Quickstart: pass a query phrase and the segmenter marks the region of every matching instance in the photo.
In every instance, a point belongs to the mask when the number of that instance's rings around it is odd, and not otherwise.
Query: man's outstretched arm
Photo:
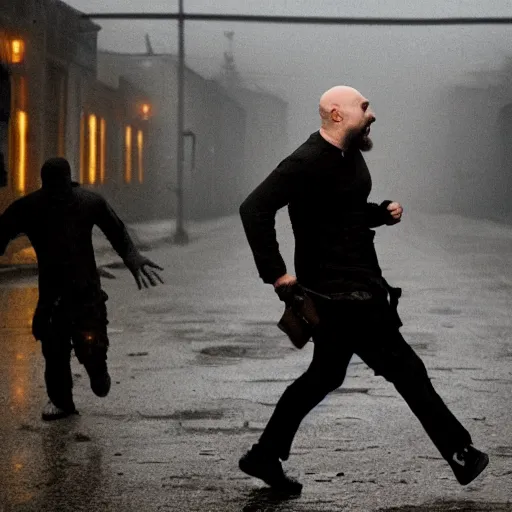
[[[142,255],[140,253],[133,242],[124,224],[106,200],[100,197],[98,201],[98,210],[95,224],[100,228],[107,238],[116,252],[123,260],[127,267],[133,275],[139,289],[143,286],[147,288],[149,282],[152,286],[156,286],[158,281],[164,283],[159,275],[154,269],[162,270],[164,269]]]
[[[260,277],[266,283],[275,285],[280,280],[288,281],[287,276],[294,280],[293,276],[288,276],[285,263],[280,253],[275,228],[275,218],[277,211],[288,204],[298,183],[298,175],[302,166],[298,160],[286,159],[247,197],[240,207],[240,214],[246,235],[253,254]]]

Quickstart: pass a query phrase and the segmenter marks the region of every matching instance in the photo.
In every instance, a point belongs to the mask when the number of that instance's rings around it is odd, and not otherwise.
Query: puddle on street
[[[242,359],[275,359],[282,358],[295,349],[281,346],[241,345],[219,345],[202,348],[199,352],[196,363],[204,365],[232,364],[237,362]]]
[[[439,307],[441,308],[432,308],[428,310],[429,313],[441,315],[458,315],[462,313],[462,311],[457,309],[451,308],[449,307],[443,308]]]
[[[223,418],[225,414],[225,411],[221,409],[213,409],[211,410],[186,410],[176,411],[170,414],[152,415],[147,415],[140,413],[138,414],[145,419],[160,420],[177,420],[181,421],[194,420],[218,420]]]

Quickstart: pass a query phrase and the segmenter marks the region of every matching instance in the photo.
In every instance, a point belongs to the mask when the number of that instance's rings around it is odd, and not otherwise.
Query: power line
[[[247,15],[239,14],[205,14],[197,13],[185,14],[181,16],[183,20],[192,21],[250,22],[261,23],[300,24],[333,25],[352,25],[387,26],[406,25],[415,26],[452,25],[507,25],[512,24],[512,17],[459,17],[437,18],[426,18],[360,17],[328,17],[294,16]],[[91,13],[82,15],[86,18],[99,20],[103,19],[118,20],[177,20],[181,17],[179,13]]]

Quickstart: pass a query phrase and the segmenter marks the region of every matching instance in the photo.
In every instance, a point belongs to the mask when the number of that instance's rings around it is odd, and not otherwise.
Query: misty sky
[[[368,8],[372,10],[371,15],[380,16],[396,15],[409,16],[483,16],[505,16],[510,15],[511,4],[509,0],[490,0],[484,3],[478,0],[432,0],[425,2],[418,0],[373,0],[364,2],[351,0],[318,0],[314,2],[307,0],[218,0],[214,3],[207,0],[184,0],[185,10],[189,12],[203,12],[254,13],[265,14],[271,13],[297,15],[305,14],[324,15],[368,15]],[[116,11],[131,12],[163,12],[176,9],[178,4],[176,0],[151,0],[151,2],[143,2],[139,0],[72,0],[68,3],[86,12],[112,12]]]
[[[333,85],[344,83],[357,87],[370,99],[377,114],[377,122],[372,132],[376,146],[369,156],[375,183],[382,191],[397,190],[407,197],[409,187],[417,187],[428,180],[427,170],[418,163],[418,156],[428,150],[428,123],[436,114],[437,100],[443,89],[452,84],[484,84],[495,79],[496,74],[483,78],[481,73],[499,69],[511,52],[512,26],[429,27],[295,26],[209,22],[187,22],[186,37],[187,64],[204,76],[212,77],[219,71],[226,46],[225,30],[235,30],[234,53],[238,68],[246,84],[262,87],[283,97],[290,103],[290,149],[294,148],[318,127],[317,102],[322,92]],[[295,0],[283,1],[255,0],[251,1],[219,0],[214,4],[205,0],[184,0],[187,12],[209,12],[341,16],[512,16],[512,3],[508,0],[481,1],[477,0],[431,0],[427,3],[416,0],[374,0],[370,2],[347,0]],[[99,42],[101,48],[119,51],[144,52],[144,33],[150,33],[155,52],[175,52],[177,48],[176,22],[102,21]],[[68,0],[69,4],[85,12],[176,11],[178,2],[166,0]]]

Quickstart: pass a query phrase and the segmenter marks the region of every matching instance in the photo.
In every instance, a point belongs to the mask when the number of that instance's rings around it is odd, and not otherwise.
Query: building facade
[[[60,0],[12,0],[0,3],[0,59],[8,64],[12,92],[7,151],[9,172],[5,184],[0,184],[0,212],[14,200],[40,187],[40,168],[48,157],[64,156],[71,162],[74,180],[103,194],[126,221],[174,218],[176,206],[178,65],[174,55],[121,54],[98,50],[97,40],[100,27]],[[234,91],[185,68],[185,167],[183,188],[186,219],[201,219],[235,213],[248,191],[277,165],[278,147],[286,133],[286,104],[272,95],[244,90]],[[0,263],[12,261],[11,255],[27,242],[17,240]]]
[[[10,122],[8,138],[8,177],[6,185],[0,188],[0,207],[3,211],[11,201],[41,186],[39,172],[42,164],[48,157],[63,156],[69,159],[75,179],[86,186],[93,186],[111,193],[121,189],[129,195],[144,196],[140,189],[137,194],[126,187],[140,188],[145,182],[146,141],[149,137],[149,123],[143,111],[149,103],[148,95],[122,80],[117,89],[111,89],[97,80],[97,40],[98,26],[82,17],[80,13],[59,0],[16,0],[0,4],[0,44],[3,59],[9,66],[12,93]]]
[[[246,112],[217,82],[206,79],[186,67],[185,72],[185,164],[183,185],[185,217],[196,219],[229,214],[236,211],[240,202],[245,160],[244,146]],[[158,182],[152,191],[153,204],[158,211],[152,212],[154,216],[173,216],[175,205],[176,174],[177,108],[178,67],[176,58],[172,55],[123,54],[108,52],[98,52],[98,74],[100,79],[112,87],[118,87],[119,81],[124,78],[151,94],[154,135],[152,142],[152,152],[156,156],[151,163],[151,173],[158,177]]]

